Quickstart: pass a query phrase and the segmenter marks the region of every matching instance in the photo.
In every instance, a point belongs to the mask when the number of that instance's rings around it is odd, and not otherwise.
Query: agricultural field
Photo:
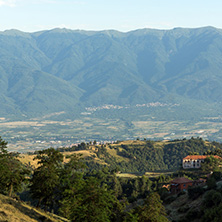
[[[15,121],[8,119],[0,118],[0,134],[2,138],[8,142],[8,149],[14,151],[25,152],[44,149],[50,147],[58,148],[56,147],[70,146],[82,142],[87,142],[96,140],[98,142],[110,142],[118,140],[127,140],[139,138],[140,139],[163,140],[167,140],[196,137],[200,137],[206,140],[216,139],[217,141],[221,141],[222,137],[220,130],[222,127],[222,122],[206,119],[194,121],[159,121],[155,119],[146,118],[137,118],[137,120],[131,121],[120,119],[107,119],[91,116],[84,117],[72,120],[71,119],[60,121],[42,118],[34,119],[29,119],[25,121]]]

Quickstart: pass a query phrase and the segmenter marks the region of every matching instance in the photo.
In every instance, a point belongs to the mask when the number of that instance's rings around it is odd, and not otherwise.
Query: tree
[[[60,211],[62,214],[72,221],[80,222],[84,221],[85,222],[106,222],[110,221],[116,215],[116,211],[118,211],[119,207],[119,202],[110,190],[108,190],[106,184],[101,185],[101,182],[96,178],[91,176],[85,179],[78,180],[78,185],[77,183],[73,184],[72,188],[66,191],[66,196],[61,203],[63,204]]]
[[[81,185],[83,182],[83,171],[86,167],[82,160],[80,153],[79,155],[74,154],[65,158],[69,158],[69,162],[65,164],[63,168],[60,173],[60,188],[59,186],[60,192],[61,200],[60,202],[62,206],[60,210],[61,213],[65,216],[69,215],[67,211],[69,207],[69,200],[70,196],[74,195],[82,186]]]
[[[222,197],[221,193],[215,190],[211,190],[207,192],[206,192],[203,199],[202,206],[205,208],[210,208],[216,206],[218,206],[222,201]]]
[[[39,159],[38,163],[40,166],[35,170],[32,178],[31,181],[30,191],[33,198],[38,199],[38,203],[37,206],[41,206],[39,205],[42,204],[46,207],[52,206],[55,204],[56,198],[56,192],[58,192],[58,189],[60,182],[59,178],[60,172],[63,166],[62,164],[63,162],[63,156],[59,151],[54,149],[55,148],[50,148],[42,151],[38,151],[38,152],[37,156],[33,159]]]
[[[210,176],[207,180],[207,182],[206,183],[209,190],[212,189],[218,188],[217,187],[216,181],[214,177]]]
[[[215,190],[211,190],[206,193],[205,194],[203,198],[202,207],[203,213],[203,217],[201,218],[203,222],[213,221],[214,222],[219,222],[221,221],[222,209],[222,197],[221,193]]]
[[[210,157],[205,158],[204,163],[201,164],[201,169],[206,172],[217,171],[219,168],[219,160],[216,158],[212,156],[208,156]]]
[[[116,197],[117,197],[121,196],[123,191],[122,192],[122,187],[119,180],[118,179],[116,175],[117,174],[112,174],[111,189],[112,190],[113,190]]]
[[[0,184],[1,192],[5,193],[9,196],[11,197],[14,191],[15,192],[16,192],[20,190],[22,186],[22,181],[23,183],[26,179],[26,175],[29,174],[29,170],[23,166],[21,162],[17,159],[8,157],[3,157],[5,158],[0,158]]]
[[[138,215],[138,221],[141,222],[168,222],[168,219],[166,218],[166,214],[164,206],[163,207],[162,202],[158,193],[152,193],[146,198],[145,202],[142,207],[139,207],[136,211],[136,212]]]
[[[109,168],[105,167],[99,171],[95,171],[84,174],[83,170],[85,166],[83,165],[82,160],[80,156],[74,155],[66,165],[65,164],[61,185],[63,191],[60,211],[61,215],[65,216],[72,221],[111,221],[116,221],[122,211],[123,206],[119,202],[117,199],[120,190],[118,181],[116,177],[113,176],[116,174],[110,174]]]
[[[7,147],[7,142],[5,141],[0,137],[0,157],[1,157],[7,154],[8,153],[6,149]]]
[[[212,208],[206,209],[204,210],[204,214],[202,218],[202,221],[205,222],[210,222],[208,221],[215,222],[219,222],[221,221],[222,211],[222,203],[220,203],[220,204]]]
[[[17,159],[18,155],[17,153],[10,153],[6,150],[7,148],[7,142],[5,142],[0,136],[0,189],[2,193],[6,194],[11,197],[13,193],[19,191],[21,188],[22,184],[26,179],[26,175],[29,174],[29,170]]]

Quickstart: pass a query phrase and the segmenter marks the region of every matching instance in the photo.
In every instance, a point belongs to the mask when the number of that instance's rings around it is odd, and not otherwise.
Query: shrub
[[[207,192],[204,196],[203,202],[202,204],[204,208],[214,207],[215,206],[219,205],[222,201],[222,196],[220,192],[213,190],[211,190]]]
[[[171,196],[167,197],[164,201],[165,204],[169,204],[176,200],[178,198],[175,196]]]
[[[204,188],[199,186],[195,187],[188,187],[188,195],[189,199],[194,199],[192,200],[196,199],[205,192]]]

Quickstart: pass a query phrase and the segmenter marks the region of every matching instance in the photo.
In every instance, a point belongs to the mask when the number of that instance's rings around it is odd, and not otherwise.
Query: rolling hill
[[[221,151],[222,145],[221,143],[204,141],[200,138],[193,138],[189,139],[166,141],[135,140],[120,141],[113,144],[97,145],[82,144],[71,148],[59,148],[59,151],[63,153],[64,156],[68,156],[75,153],[83,158],[89,170],[100,169],[106,166],[110,169],[117,169],[125,173],[133,172],[134,173],[144,173],[150,171],[174,171],[180,169],[182,166],[182,159],[191,153],[198,153],[201,155],[209,151]],[[32,152],[31,154],[21,154],[19,160],[24,164],[36,168],[37,164],[36,160],[33,161],[34,156]]]

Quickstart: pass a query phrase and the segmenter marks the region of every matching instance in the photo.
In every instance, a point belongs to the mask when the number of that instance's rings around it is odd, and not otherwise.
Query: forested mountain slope
[[[86,106],[98,106],[106,104],[138,104],[158,101],[163,102],[179,102],[190,101],[190,105],[199,101],[210,103],[221,101],[222,89],[222,30],[211,27],[194,29],[186,29],[178,28],[171,30],[161,30],[145,29],[122,33],[114,30],[93,32],[76,30],[58,29],[33,33],[26,33],[16,30],[0,31],[0,102],[5,105],[0,109],[0,115],[13,114],[29,114],[34,115],[62,111],[73,111]]]

